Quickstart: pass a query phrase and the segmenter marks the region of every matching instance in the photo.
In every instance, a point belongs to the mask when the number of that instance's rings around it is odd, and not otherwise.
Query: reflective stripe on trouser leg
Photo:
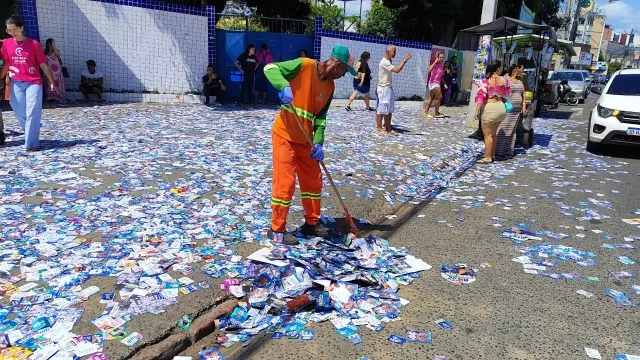
[[[317,224],[320,216],[321,206],[322,178],[319,163],[310,156],[311,148],[309,145],[295,144],[294,147],[296,155],[297,174],[301,192],[302,202],[305,214],[305,223],[312,225]]]
[[[272,158],[273,162],[272,189],[272,194],[271,205],[272,211],[271,230],[278,232],[284,232],[286,229],[286,220],[291,202],[295,189],[295,174],[296,170],[295,153],[290,142],[276,134],[272,132],[272,149],[273,153]]]

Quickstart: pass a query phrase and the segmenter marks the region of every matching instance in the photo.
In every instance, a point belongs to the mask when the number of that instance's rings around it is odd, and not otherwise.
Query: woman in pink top
[[[429,66],[428,87],[427,92],[429,97],[426,103],[424,115],[429,118],[435,117],[444,119],[445,115],[439,111],[440,105],[442,99],[441,82],[444,72],[444,68],[443,64],[444,60],[444,53],[439,53],[434,63]],[[431,104],[435,99],[435,112],[433,116],[429,114]]]
[[[260,92],[262,95],[262,105],[265,105],[266,101],[267,94],[268,88],[268,82],[266,77],[264,73],[264,67],[271,63],[275,61],[269,50],[266,43],[262,43],[260,49],[256,55],[257,66],[256,71],[254,89],[254,105],[258,102]]]
[[[39,146],[40,123],[42,114],[43,80],[39,71],[43,71],[49,81],[51,91],[56,93],[57,91],[54,85],[54,80],[47,66],[47,60],[39,42],[24,35],[24,29],[22,19],[15,14],[6,20],[6,30],[13,38],[5,40],[2,49],[3,66],[0,72],[0,78],[4,77],[8,71],[11,81],[11,89],[10,104],[25,133],[25,148],[29,151],[36,151]]]
[[[496,134],[501,122],[506,118],[506,110],[504,102],[510,97],[510,87],[509,82],[505,77],[501,77],[501,69],[502,65],[500,61],[494,60],[487,66],[486,73],[486,77],[478,85],[478,92],[475,101],[477,105],[475,117],[477,121],[481,121],[482,129],[485,140],[485,155],[483,159],[477,161],[477,163],[482,164],[492,163],[495,156],[496,144]],[[482,108],[483,109],[481,120],[478,119]]]

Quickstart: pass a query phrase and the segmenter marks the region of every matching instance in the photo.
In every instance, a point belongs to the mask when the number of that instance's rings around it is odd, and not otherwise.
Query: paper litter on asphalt
[[[259,241],[272,246],[265,237],[269,224],[271,145],[268,137],[275,113],[275,107],[246,111],[233,108],[214,110],[201,106],[142,104],[116,104],[105,106],[44,111],[41,152],[25,153],[20,146],[3,147],[0,157],[0,291],[5,301],[0,313],[6,320],[2,327],[11,345],[44,353],[59,351],[66,341],[75,340],[79,353],[99,353],[105,341],[119,341],[128,346],[137,346],[146,334],[128,330],[127,323],[140,314],[160,314],[183,297],[210,287],[206,281],[195,282],[189,275],[197,271],[216,279],[232,278],[252,282],[267,281],[273,288],[251,287],[246,312],[257,308],[242,323],[245,335],[264,330],[265,315],[270,326],[291,324],[261,307],[267,300],[272,313],[292,296],[310,295],[322,311],[295,313],[298,322],[316,322],[347,317],[372,328],[380,328],[388,321],[398,321],[400,310],[407,302],[396,294],[400,285],[406,285],[431,266],[378,238],[357,239],[353,249],[341,249],[339,244],[319,243],[316,249],[311,242],[298,248],[261,250],[247,260],[237,255],[235,244]],[[362,120],[362,115],[329,114],[333,125],[327,129],[326,162],[344,196],[368,199],[379,197],[390,204],[431,200],[473,164],[481,146],[464,138],[453,144],[445,134],[434,132],[427,139],[408,142],[400,138],[382,137],[362,142],[372,132],[353,123]],[[97,303],[104,308],[101,315],[89,320],[77,306],[81,302]],[[112,278],[116,291],[85,285],[92,278]],[[96,333],[79,335],[72,331],[80,321],[93,323]],[[23,138],[12,131],[16,121],[12,113],[5,113],[5,124],[13,142]],[[351,335],[357,326],[345,321],[342,334]],[[301,218],[302,208],[295,200],[290,213]],[[243,290],[230,284],[229,290],[241,298]],[[384,139],[390,150],[381,152],[378,143]],[[322,197],[334,196],[326,185]],[[399,110],[397,116],[412,116],[409,111]],[[407,158],[406,151],[424,155]],[[295,333],[294,327],[285,328],[289,336]],[[322,221],[333,219],[327,212]],[[331,157],[342,152],[350,156]],[[237,319],[229,319],[234,327]]]

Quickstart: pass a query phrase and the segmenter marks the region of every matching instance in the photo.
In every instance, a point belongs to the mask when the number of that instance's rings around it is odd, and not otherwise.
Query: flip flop
[[[481,159],[476,161],[476,164],[489,164],[493,163],[493,160],[492,160]]]
[[[422,114],[427,118],[433,118],[434,116],[428,113],[424,113],[426,114]]]
[[[437,114],[436,113],[435,118],[445,118],[446,116],[445,114],[441,113]]]

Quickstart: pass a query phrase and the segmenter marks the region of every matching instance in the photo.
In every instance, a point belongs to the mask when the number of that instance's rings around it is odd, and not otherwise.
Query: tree
[[[477,25],[479,23],[482,6],[482,0],[382,0],[382,4],[391,9],[398,9],[397,33],[399,37],[445,45],[451,45],[458,31],[465,28]]]
[[[358,32],[366,34],[388,37],[399,37],[397,30],[399,27],[398,20],[399,22],[399,15],[404,9],[403,7],[395,9],[391,9],[383,5],[380,0],[373,0],[371,4],[371,8],[367,13],[366,20],[358,26]]]
[[[600,51],[598,58],[597,62],[598,61],[600,62],[605,61],[604,57],[602,51],[601,53]]]
[[[482,0],[382,0],[382,4],[387,8],[398,11],[397,20],[394,24],[394,28],[399,37],[445,45],[450,45],[459,31],[479,24],[482,10]],[[536,13],[536,21],[542,21],[553,27],[557,27],[562,21],[556,15],[562,0],[524,0],[525,4]],[[506,16],[518,18],[522,0],[500,0],[498,4],[497,17]]]
[[[615,61],[608,64],[607,74],[611,75],[612,74],[619,70],[623,67],[623,64],[619,62]]]
[[[335,0],[327,0],[319,4],[312,6],[310,18],[313,20],[318,16],[323,16],[323,26],[325,29],[339,31],[345,30],[344,29],[345,22],[354,23],[359,23],[359,16],[345,16],[343,9],[335,5]]]
[[[257,8],[257,15],[267,17],[301,19],[308,19],[311,14],[312,8],[311,3],[307,0],[243,0],[248,6]]]
[[[525,5],[535,13],[535,17],[534,22],[538,23],[542,22],[556,29],[561,28],[566,20],[560,16],[558,16],[560,4],[564,1],[561,0],[524,0]],[[500,0],[498,6],[497,17],[506,16],[518,19],[522,0]]]

